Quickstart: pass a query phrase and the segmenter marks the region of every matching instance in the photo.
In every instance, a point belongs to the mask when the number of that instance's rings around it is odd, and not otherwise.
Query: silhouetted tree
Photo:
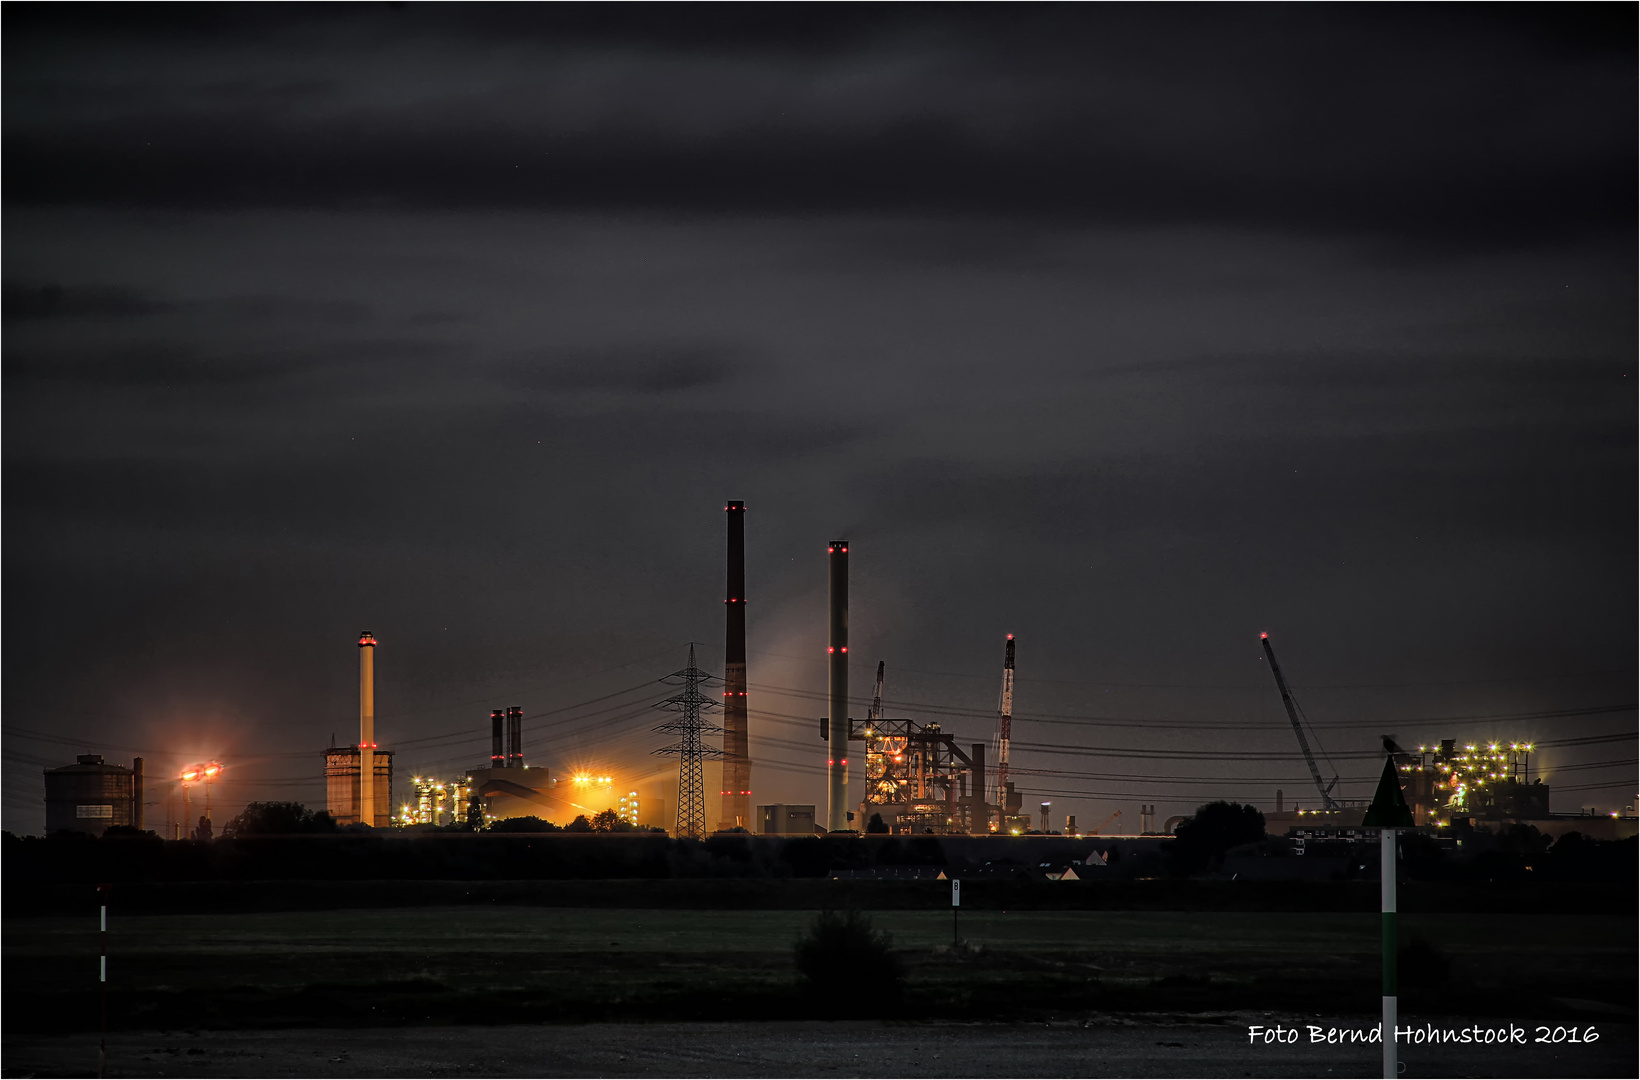
[[[887,834],[891,832],[890,828],[884,821],[880,813],[873,813],[870,817],[865,831],[869,834]]]
[[[491,823],[488,831],[506,833],[529,832],[553,832],[560,831],[557,826],[536,816],[530,815],[503,819]],[[571,831],[567,826],[564,831]]]
[[[1169,851],[1175,871],[1189,874],[1205,869],[1232,847],[1263,840],[1265,836],[1264,817],[1255,807],[1223,801],[1216,801],[1199,807],[1194,815],[1179,825]]]
[[[201,815],[191,837],[196,841],[209,842],[213,837],[213,829],[212,822],[205,816]]]
[[[599,832],[611,832],[620,831],[619,827],[625,824],[620,818],[616,811],[612,809],[606,809],[595,814],[591,819],[590,823],[592,831]]]
[[[468,804],[466,819],[467,828],[471,831],[480,831],[485,828],[484,807],[481,801],[473,801]]]
[[[324,833],[335,832],[338,826],[328,811],[312,811],[299,802],[253,802],[225,825],[223,835],[227,837]]]
[[[563,827],[563,831],[568,832],[593,832],[593,827],[588,818],[584,815],[577,815],[572,821]]]

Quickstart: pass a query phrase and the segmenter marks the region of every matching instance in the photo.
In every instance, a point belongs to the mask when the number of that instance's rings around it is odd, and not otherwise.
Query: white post
[[[1388,1080],[1398,1080],[1398,1059],[1396,1037],[1398,993],[1397,980],[1396,829],[1380,828],[1381,859],[1381,928],[1383,976],[1382,996],[1383,1028],[1383,1076]]]

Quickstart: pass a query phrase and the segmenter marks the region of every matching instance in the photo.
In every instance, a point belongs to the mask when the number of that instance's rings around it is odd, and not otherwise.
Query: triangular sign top
[[[1405,801],[1397,775],[1393,756],[1387,758],[1374,798],[1365,816],[1362,826],[1388,828],[1414,828],[1413,816]]]

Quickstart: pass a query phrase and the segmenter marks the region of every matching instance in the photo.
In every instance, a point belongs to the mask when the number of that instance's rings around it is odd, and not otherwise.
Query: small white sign
[[[111,819],[113,815],[113,806],[108,804],[96,805],[83,805],[76,805],[76,817],[83,819],[87,818],[96,819]]]
[[[960,907],[960,879],[954,879],[950,882],[952,887],[951,891],[952,907]]]

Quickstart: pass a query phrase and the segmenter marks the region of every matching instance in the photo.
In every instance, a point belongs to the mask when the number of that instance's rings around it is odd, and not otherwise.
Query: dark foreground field
[[[897,1024],[872,1021],[667,1024],[514,1025],[493,1027],[416,1027],[397,1029],[122,1033],[109,1038],[108,1077],[502,1077],[506,1076],[943,1077],[1174,1077],[1367,1077],[1381,1075],[1377,1046],[1312,1044],[1306,1035],[1293,1045],[1248,1044],[1248,1025],[1296,1022],[1371,1027],[1374,1017],[1320,1018],[1233,1013],[1201,1017],[1120,1015],[1032,1024]],[[1636,1027],[1601,1021],[1594,1044],[1407,1048],[1401,1054],[1406,1076],[1588,1077],[1635,1075]],[[7,1034],[4,1076],[94,1076],[95,1037],[18,1037]],[[1459,1028],[1466,1022],[1455,1016],[1441,1022]]]
[[[793,966],[792,947],[814,912],[556,908],[483,906],[114,917],[109,928],[111,1075],[1081,1075],[1372,1075],[1376,1047],[1247,1044],[1248,1023],[1373,1028],[1378,1004],[1378,917],[1368,912],[967,911],[959,917],[963,949],[953,951],[951,909],[875,912],[909,966],[901,997],[862,980],[841,1001],[811,996]],[[1594,1027],[1596,1042],[1500,1048],[1420,1047],[1404,1055],[1420,1064],[1407,1075],[1633,1075],[1637,931],[1630,914],[1406,914],[1402,936],[1430,943],[1439,965],[1413,976],[1402,1001],[1406,1021],[1458,1028],[1473,1023]],[[94,918],[10,918],[5,921],[5,1075],[90,1075],[95,1067],[97,937]]]

